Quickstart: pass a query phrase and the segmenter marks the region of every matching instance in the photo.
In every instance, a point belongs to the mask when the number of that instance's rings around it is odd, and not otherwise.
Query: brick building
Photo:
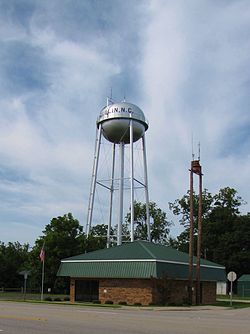
[[[145,305],[154,304],[165,305],[171,303],[181,304],[187,302],[188,268],[188,254],[176,250],[172,248],[145,241],[137,241],[110,248],[83,254],[68,258],[62,260],[58,272],[58,276],[70,276],[70,298],[71,302],[80,301],[88,301],[99,300],[103,303],[108,300],[112,301],[115,303],[125,302],[131,305],[138,303]],[[201,296],[203,304],[213,303],[216,299],[216,281],[225,281],[225,267],[206,260],[201,260]],[[194,257],[194,278],[195,276],[196,260]]]

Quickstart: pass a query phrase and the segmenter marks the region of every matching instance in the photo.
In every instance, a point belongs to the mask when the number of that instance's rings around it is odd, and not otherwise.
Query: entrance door
[[[99,298],[99,281],[91,280],[76,280],[75,283],[75,301],[85,301],[85,302],[89,301],[98,300]]]

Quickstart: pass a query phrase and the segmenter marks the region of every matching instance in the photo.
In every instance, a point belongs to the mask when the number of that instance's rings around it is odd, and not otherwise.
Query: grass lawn
[[[250,307],[250,298],[248,297],[243,297],[235,295],[233,295],[232,302],[232,307],[235,308],[243,308]],[[230,296],[228,295],[217,295],[217,301],[215,305],[226,307],[231,307],[230,304]]]
[[[233,295],[233,300],[237,300],[248,301],[250,302],[250,297],[242,297],[237,295]],[[228,295],[217,295],[217,300],[230,300],[230,296]]]
[[[35,293],[26,293],[26,297],[23,293],[19,292],[0,292],[0,300],[13,300],[20,301],[24,300],[39,301],[41,300],[41,294]],[[49,297],[53,298],[52,299],[52,300],[59,299],[63,302],[65,298],[69,298],[70,297],[66,295],[54,294],[44,294],[44,300]]]
[[[0,300],[10,301],[14,301],[41,302],[41,295],[37,293],[26,293],[26,297],[22,292],[0,292]],[[69,304],[69,296],[60,294],[44,294],[44,302],[49,303],[59,302]],[[243,308],[250,307],[250,298],[244,297],[240,297],[234,294],[232,305],[233,308]],[[226,295],[217,295],[217,302],[213,306],[231,307],[230,304],[230,296]],[[108,305],[104,304],[84,303],[75,303],[74,305],[98,306],[109,307],[122,307],[119,305]],[[47,297],[51,297],[50,301],[45,299],[49,298]]]
[[[77,302],[73,304],[70,303],[69,300],[65,300],[65,298],[69,299],[69,295],[53,294],[44,294],[43,303],[57,303],[66,304],[74,306],[89,306],[104,307],[117,308],[121,308],[121,305],[117,305],[113,304],[112,305],[104,304],[98,304],[90,302]],[[35,293],[26,293],[26,297],[24,294],[20,292],[0,292],[0,303],[2,301],[1,300],[6,301],[18,301],[23,302],[40,303],[41,301],[41,294]],[[50,300],[45,300],[50,297],[52,299]]]

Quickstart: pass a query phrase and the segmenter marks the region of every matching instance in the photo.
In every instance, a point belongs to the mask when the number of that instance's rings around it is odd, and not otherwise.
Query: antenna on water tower
[[[129,180],[130,198],[130,240],[134,242],[134,202],[135,182],[145,190],[146,214],[147,236],[148,241],[151,241],[150,234],[149,199],[146,154],[145,133],[148,129],[148,125],[143,112],[138,106],[124,101],[119,103],[112,102],[112,89],[111,91],[111,105],[107,99],[107,106],[102,109],[97,121],[97,132],[93,168],[87,218],[86,231],[87,237],[91,229],[95,196],[96,186],[101,185],[110,191],[109,206],[109,216],[107,236],[107,248],[110,244],[110,234],[112,222],[113,207],[114,185],[115,177],[114,179],[116,164],[115,166],[117,148],[119,148],[119,176],[118,180],[119,185],[117,190],[119,191],[119,217],[117,225],[117,244],[121,246],[122,242],[123,208],[124,206],[124,182],[126,178],[124,176],[124,153],[125,145],[129,145],[129,158],[130,162],[129,166],[130,172]],[[100,146],[102,137],[113,144],[112,159],[111,178],[108,186],[102,184],[102,180],[98,180],[98,165],[100,153]],[[144,176],[143,183],[134,178],[134,143],[140,140],[142,141],[142,149]]]
[[[198,144],[198,159],[200,162],[200,158],[201,146],[200,141]]]
[[[193,161],[195,157],[194,150],[194,144],[193,131],[192,134],[191,140],[192,150],[192,161]]]

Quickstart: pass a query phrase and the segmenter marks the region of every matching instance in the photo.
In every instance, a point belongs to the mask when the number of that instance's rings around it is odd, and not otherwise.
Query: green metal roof
[[[130,262],[108,262],[90,263],[92,262],[84,263],[75,263],[65,262],[67,263],[62,263],[59,269],[58,276],[84,277],[117,278],[143,278],[156,277],[156,268],[154,262],[133,262],[132,266]]]
[[[58,276],[84,277],[115,278],[135,278],[166,277],[180,279],[187,279],[188,275],[188,268],[189,258],[188,254],[176,250],[170,247],[159,245],[145,241],[137,241],[110,248],[96,251],[64,259],[61,261],[61,265],[58,272]],[[225,280],[225,272],[224,267],[215,263],[201,259],[201,278],[204,280]],[[197,259],[194,256],[194,265]],[[195,265],[194,267],[194,277],[195,275]]]
[[[95,260],[143,260],[154,259],[159,261],[160,260],[187,264],[189,261],[189,256],[187,253],[181,252],[173,248],[157,244],[151,242],[141,241],[137,241],[131,242],[110,248],[103,249],[87,253],[82,254],[61,260],[64,262],[69,261],[71,262],[77,260],[77,261],[82,260],[82,261]],[[219,267],[224,268],[224,267],[220,265],[213,262],[201,259],[201,265],[207,265]],[[194,265],[196,262],[196,257],[194,257]]]
[[[250,282],[250,275],[242,275],[238,280],[238,282]]]

